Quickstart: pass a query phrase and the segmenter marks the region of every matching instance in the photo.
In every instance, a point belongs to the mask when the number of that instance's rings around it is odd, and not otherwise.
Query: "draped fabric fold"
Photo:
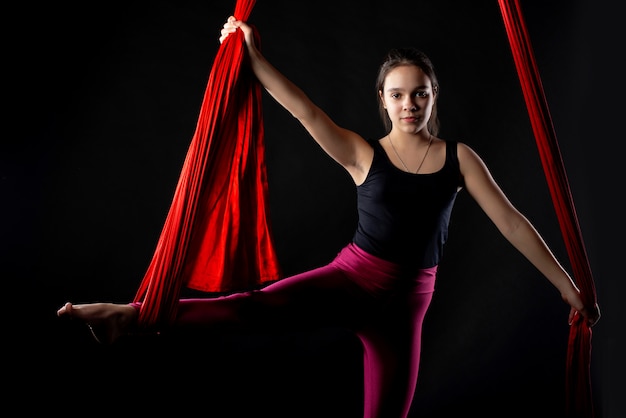
[[[279,279],[281,272],[273,244],[268,210],[268,198],[261,99],[261,87],[246,62],[246,49],[242,31],[237,31],[220,45],[209,76],[195,131],[183,165],[170,208],[156,246],[152,259],[133,300],[142,303],[139,314],[139,325],[147,329],[171,322],[175,316],[182,287],[208,292],[222,292],[246,288]],[[254,6],[255,0],[237,0],[233,15],[238,19],[247,20]],[[254,29],[257,45],[260,45],[258,32]]]
[[[544,93],[527,30],[518,0],[499,0],[500,7],[533,130],[549,188],[572,269],[572,273],[586,306],[593,306],[597,300],[594,282],[584,245],[570,189]],[[566,413],[569,418],[592,418],[594,414],[590,373],[591,349],[591,329],[581,315],[577,315],[570,328],[566,361]]]

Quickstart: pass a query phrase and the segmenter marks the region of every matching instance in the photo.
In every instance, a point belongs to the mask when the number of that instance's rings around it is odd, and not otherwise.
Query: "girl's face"
[[[378,92],[394,128],[407,133],[416,133],[425,128],[430,117],[435,100],[435,94],[429,77],[419,67],[412,65],[403,65],[395,68],[388,73],[385,79],[383,90]]]

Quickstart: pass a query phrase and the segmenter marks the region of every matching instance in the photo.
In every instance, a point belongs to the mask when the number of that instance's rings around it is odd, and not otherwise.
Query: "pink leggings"
[[[341,250],[335,259],[325,266],[279,280],[261,289],[212,298],[189,298],[180,300],[175,327],[209,330],[262,330],[275,331],[291,329],[301,330],[307,327],[344,327],[353,330],[363,344],[364,366],[364,418],[405,418],[408,414],[416,386],[420,356],[422,323],[433,294],[437,267],[420,270],[411,277],[401,275],[399,266],[369,254],[350,243]]]

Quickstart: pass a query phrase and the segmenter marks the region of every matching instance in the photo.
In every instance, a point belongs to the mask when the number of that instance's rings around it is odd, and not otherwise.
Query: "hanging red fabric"
[[[518,0],[498,0],[529,115],[541,159],[572,269],[573,276],[580,290],[586,306],[593,306],[597,299],[593,278],[584,245],[567,178],[533,52],[525,23]],[[566,361],[566,413],[569,418],[593,418],[594,412],[590,373],[591,349],[591,329],[581,315],[577,315],[570,328]]]
[[[273,244],[269,219],[266,170],[261,100],[261,87],[246,63],[245,43],[242,31],[237,31],[220,45],[210,73],[197,124],[175,191],[174,196],[152,259],[135,296],[134,302],[142,302],[139,315],[139,325],[148,328],[171,322],[175,316],[182,287],[208,292],[222,292],[246,288],[279,279],[281,272]],[[255,4],[255,0],[237,0],[233,15],[238,19],[247,20]],[[259,45],[258,34],[255,29],[255,36]]]

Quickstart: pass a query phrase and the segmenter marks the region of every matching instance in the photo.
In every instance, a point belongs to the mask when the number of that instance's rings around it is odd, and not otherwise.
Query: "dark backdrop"
[[[22,358],[13,386],[19,394],[35,395],[21,408],[40,408],[40,394],[52,395],[44,406],[51,411],[94,412],[156,411],[176,406],[211,416],[359,417],[361,393],[359,344],[340,329],[281,335],[237,335],[171,340],[147,337],[103,347],[93,343],[83,326],[56,319],[54,312],[65,302],[130,301],[154,250],[195,125],[222,24],[234,7],[234,1],[162,1],[146,2],[105,2],[89,5],[54,3],[13,10],[19,20],[9,62],[18,73],[6,81],[15,115],[8,119],[15,129],[1,140],[2,263],[11,312],[4,322],[23,317],[8,342]],[[563,264],[569,265],[530,125],[497,1],[342,2],[321,0],[314,2],[258,1],[250,19],[260,29],[264,54],[339,123],[368,137],[382,136],[373,85],[378,63],[390,46],[417,45],[432,57],[440,78],[441,137],[467,142],[484,158],[504,191],[538,228]],[[466,413],[485,417],[520,416],[560,417],[563,404],[568,309],[552,286],[499,235],[491,223],[465,193],[460,193],[435,296],[425,324],[422,363],[412,416],[437,417]],[[592,371],[597,417],[616,418],[623,414],[623,315],[618,306],[623,275],[617,264],[623,252],[622,204],[617,193],[622,182],[624,82],[616,64],[624,35],[613,1],[522,2],[604,315],[594,330]],[[296,121],[266,95],[264,104],[271,218],[281,264],[288,275],[327,262],[350,239],[355,224],[354,189],[347,175],[319,149]]]

